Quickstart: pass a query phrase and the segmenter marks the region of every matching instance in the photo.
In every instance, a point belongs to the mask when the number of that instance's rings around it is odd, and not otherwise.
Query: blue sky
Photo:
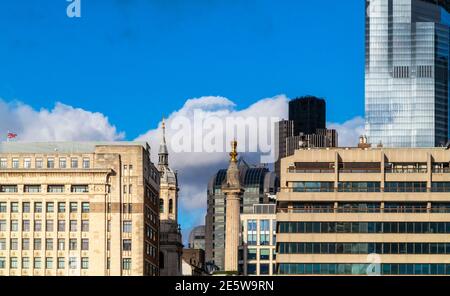
[[[56,102],[104,114],[118,131],[125,132],[127,140],[132,140],[157,126],[163,116],[181,108],[187,99],[205,96],[223,96],[235,102],[238,109],[244,109],[260,99],[282,94],[292,97],[309,94],[327,98],[328,121],[340,123],[364,114],[364,0],[341,1],[329,0],[316,1],[296,0],[289,1],[249,0],[82,0],[82,18],[73,20],[66,16],[66,0],[0,1],[0,99],[6,102],[17,100],[38,110],[42,108],[52,109]],[[202,222],[204,208],[181,214],[181,219],[187,228]]]

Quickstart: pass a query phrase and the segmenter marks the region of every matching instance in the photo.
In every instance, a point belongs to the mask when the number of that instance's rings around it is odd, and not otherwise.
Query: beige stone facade
[[[277,196],[278,203],[277,212],[277,261],[279,274],[304,275],[359,275],[372,274],[395,275],[450,275],[450,150],[444,148],[414,149],[353,148],[349,149],[315,149],[297,150],[293,156],[283,159],[281,167],[281,191]]]
[[[11,143],[0,143],[0,275],[42,275],[51,276],[62,275],[113,276],[128,275],[135,276],[159,274],[158,260],[159,246],[158,238],[159,224],[158,202],[159,190],[159,175],[157,169],[150,160],[150,147],[145,143]]]

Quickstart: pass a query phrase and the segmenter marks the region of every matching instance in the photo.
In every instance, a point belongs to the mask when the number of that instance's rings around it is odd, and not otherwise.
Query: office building
[[[335,130],[326,129],[326,104],[325,100],[310,96],[294,99],[289,102],[289,120],[285,120],[275,123],[275,154],[277,158],[275,161],[275,174],[280,177],[280,162],[282,158],[292,155],[296,149],[304,147],[338,147],[338,136]]]
[[[366,132],[370,143],[381,144],[385,147],[439,147],[446,144],[449,138],[449,67],[450,35],[449,31],[450,17],[450,2],[445,0],[384,0],[372,1],[366,0],[366,47],[365,88]]]
[[[259,204],[254,206],[253,213],[241,214],[241,227],[242,231],[241,235],[239,251],[239,274],[244,275],[256,275],[260,276],[269,275],[274,275],[276,271],[276,204]]]
[[[192,249],[200,249],[205,250],[205,225],[195,227],[190,233],[189,238],[189,248]]]
[[[450,275],[450,150],[443,148],[367,148],[362,148],[332,149],[309,149],[297,150],[294,155],[282,160],[281,190],[277,196],[277,272],[281,275],[363,275],[370,274],[393,275]]]
[[[177,173],[172,170],[169,166],[169,154],[165,136],[165,123],[163,120],[162,125],[162,140],[159,151],[159,157],[158,168],[160,175],[160,197],[159,201],[160,223],[160,255],[159,259],[160,265],[160,276],[180,276],[182,273],[182,252],[183,248],[181,230],[178,221],[178,194],[179,190]]]
[[[206,258],[207,263],[211,265],[215,265],[220,271],[224,271],[226,218],[225,195],[222,187],[226,179],[227,169],[223,169],[211,178],[208,186],[207,197],[206,236],[205,244]],[[266,204],[274,201],[270,198],[278,191],[279,182],[277,177],[265,167],[253,167],[248,164],[241,158],[237,164],[239,171],[241,187],[244,189],[240,203],[240,213],[253,213],[253,205],[258,204]]]
[[[24,143],[0,143],[0,275],[33,276],[73,276],[77,275],[86,276],[159,275],[158,249],[159,223],[158,205],[159,187],[159,172],[150,159],[150,148],[147,143],[124,142],[110,143],[91,142],[81,143]]]

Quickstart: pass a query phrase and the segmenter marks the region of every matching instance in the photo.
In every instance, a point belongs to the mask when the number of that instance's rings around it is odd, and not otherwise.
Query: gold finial
[[[237,162],[237,155],[238,157],[237,148],[237,141],[235,140],[231,142],[232,150],[230,153],[232,163],[233,162]]]

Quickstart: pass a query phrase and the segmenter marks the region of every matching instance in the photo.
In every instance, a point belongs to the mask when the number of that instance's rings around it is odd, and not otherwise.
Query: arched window
[[[173,201],[171,198],[169,201],[169,214],[173,214]]]
[[[162,199],[160,199],[160,213],[164,213],[164,200]]]

